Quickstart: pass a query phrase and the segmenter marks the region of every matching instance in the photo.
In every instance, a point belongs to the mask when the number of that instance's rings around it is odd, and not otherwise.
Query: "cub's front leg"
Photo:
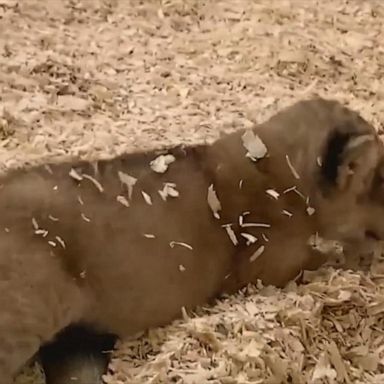
[[[102,377],[106,372],[110,358],[110,352],[113,350],[116,339],[115,335],[99,333],[93,330],[85,324],[77,324],[67,328],[58,335],[53,342],[49,343],[41,348],[39,355],[40,359],[45,375],[47,384],[66,384],[74,382],[77,384],[103,384]]]
[[[79,319],[83,310],[84,299],[79,288],[62,267],[60,260],[51,252],[50,245],[12,232],[5,232],[0,237],[0,348],[0,376],[2,384],[11,384],[21,368],[34,356],[42,344],[52,339],[54,335],[71,323]]]

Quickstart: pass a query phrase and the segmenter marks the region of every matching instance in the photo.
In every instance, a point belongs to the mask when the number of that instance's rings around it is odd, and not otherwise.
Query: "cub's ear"
[[[382,146],[375,132],[369,133],[359,134],[337,130],[334,130],[330,136],[323,152],[320,174],[320,185],[325,195],[340,192],[344,194],[358,198],[370,191],[375,173],[382,150]]]

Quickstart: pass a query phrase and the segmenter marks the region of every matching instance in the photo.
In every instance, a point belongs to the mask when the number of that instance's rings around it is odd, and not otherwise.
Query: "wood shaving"
[[[320,357],[315,367],[314,368],[312,376],[312,382],[314,383],[322,379],[328,379],[330,383],[331,382],[335,382],[337,375],[336,371],[331,366],[326,354],[324,352]]]
[[[283,191],[284,194],[288,193],[292,191],[294,191],[298,188],[295,186],[291,186],[293,187],[288,188]]]
[[[253,131],[249,129],[242,136],[242,140],[244,148],[247,150],[246,156],[253,160],[254,161],[256,161],[266,156],[267,152],[267,149],[265,145],[258,135],[256,135]]]
[[[38,235],[42,236],[43,237],[47,237],[48,233],[48,231],[43,229],[37,229],[36,231],[35,229],[35,234]]]
[[[55,236],[55,238],[57,241],[62,247],[63,248],[65,249],[66,247],[64,240],[60,237],[59,236]]]
[[[53,173],[52,168],[47,164],[45,164],[44,167],[48,173],[52,175]]]
[[[248,233],[244,233],[244,232],[240,234],[242,237],[246,239],[246,245],[248,246],[254,243],[259,239],[253,235]]]
[[[116,201],[126,207],[129,207],[130,206],[129,202],[126,197],[122,195],[119,195],[116,197]]]
[[[291,187],[283,191],[284,195],[286,193],[293,192],[297,194],[299,196],[304,200],[306,201],[307,199],[304,194],[301,193],[297,188],[297,186],[292,186],[294,187]]]
[[[82,175],[79,174],[78,171],[77,171],[73,168],[72,167],[69,173],[69,174],[73,179],[77,181],[81,181],[83,179]]]
[[[282,212],[283,214],[289,217],[292,217],[294,215],[292,213],[287,210],[284,209]]]
[[[36,219],[33,217],[32,220],[32,225],[35,231],[39,229],[39,226]]]
[[[311,216],[315,213],[315,209],[312,207],[308,207],[307,206],[306,211],[309,216]]]
[[[250,212],[248,211],[244,212],[239,216],[239,225],[242,226],[243,226],[244,222],[244,217],[250,214]]]
[[[83,207],[84,203],[84,202],[81,196],[79,195],[78,194],[77,199],[81,206],[82,205]]]
[[[150,196],[150,195],[143,191],[141,191],[141,193],[145,201],[148,205],[152,205],[152,200]]]
[[[175,241],[171,241],[169,244],[171,248],[175,248],[173,247],[178,246],[184,247],[190,250],[193,250],[193,247],[190,245],[186,243],[182,242]]]
[[[286,161],[290,170],[292,174],[296,179],[300,179],[300,177],[298,173],[291,162],[289,157],[288,155],[284,156],[286,157]]]
[[[128,196],[129,200],[131,200],[133,191],[133,188],[137,181],[137,178],[134,177],[124,172],[120,171],[118,171],[118,176],[122,184],[123,184],[127,187],[128,191]]]
[[[87,222],[91,222],[91,220],[83,213],[81,213],[81,216],[83,220]]]
[[[158,191],[162,199],[165,201],[167,200],[168,196],[175,198],[179,196],[179,193],[176,188],[176,184],[174,183],[164,183],[163,189]]]
[[[276,200],[278,200],[278,199],[280,195],[278,192],[273,189],[270,189],[266,190],[266,193],[270,196]]]
[[[262,237],[264,241],[269,242],[269,238],[263,233],[262,232]]]
[[[176,160],[174,156],[169,154],[165,155],[161,155],[159,156],[155,159],[150,162],[150,166],[153,171],[159,173],[165,173],[167,170],[169,165],[175,161]]]
[[[222,209],[221,204],[214,189],[213,184],[212,184],[208,187],[208,191],[207,198],[208,204],[212,211],[214,216],[216,219],[220,219],[220,215],[219,212]]]
[[[263,228],[270,228],[271,226],[270,224],[262,223],[243,223],[241,226],[244,228],[254,227]]]
[[[222,226],[226,231],[228,235],[228,236],[232,242],[235,246],[238,245],[238,240],[235,233],[232,228],[231,229],[232,224],[224,224],[226,225],[222,225]]]
[[[82,174],[83,179],[86,179],[92,182],[96,187],[99,191],[99,192],[103,193],[104,192],[104,188],[102,186],[100,182],[90,175],[84,174]]]
[[[262,245],[250,256],[249,260],[251,263],[253,262],[261,256],[265,250],[265,246],[263,245]]]

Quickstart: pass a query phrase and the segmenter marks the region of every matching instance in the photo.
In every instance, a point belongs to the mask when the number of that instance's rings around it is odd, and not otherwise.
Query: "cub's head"
[[[369,128],[356,131],[356,127],[350,126],[341,126],[331,131],[324,149],[322,160],[316,175],[318,189],[316,193],[318,214],[322,237],[331,238],[340,242],[344,250],[342,257],[333,263],[343,268],[360,269],[369,269],[373,261],[377,261],[380,255],[381,243],[384,239],[384,146],[378,135]]]

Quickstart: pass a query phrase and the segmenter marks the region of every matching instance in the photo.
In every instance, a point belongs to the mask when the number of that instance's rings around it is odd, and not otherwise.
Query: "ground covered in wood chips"
[[[226,132],[263,120],[282,107],[315,93],[343,101],[359,111],[379,129],[384,116],[383,80],[384,70],[384,4],[374,0],[126,0],[0,0],[0,157],[1,171],[27,163],[38,163],[45,159],[109,157],[128,150],[157,147],[164,144],[209,141]],[[366,276],[329,270],[309,277],[306,285],[279,290],[259,287],[220,302],[216,307],[204,310],[195,318],[186,317],[166,328],[152,331],[138,340],[120,345],[105,381],[112,384],[139,383],[239,383],[384,383],[384,287]],[[42,383],[37,369],[19,378],[18,383]]]

